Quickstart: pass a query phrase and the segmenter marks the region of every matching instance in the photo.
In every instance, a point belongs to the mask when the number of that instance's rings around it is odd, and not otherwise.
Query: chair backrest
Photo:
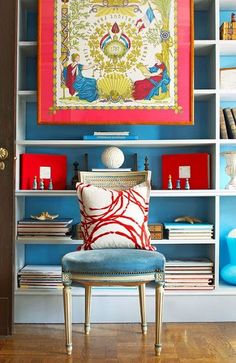
[[[150,184],[151,180],[151,171],[143,171],[127,172],[123,171],[109,172],[111,171],[103,172],[99,172],[80,172],[80,181],[84,183],[91,184],[95,186],[109,189],[120,190],[125,190],[134,187],[134,186],[146,181]]]

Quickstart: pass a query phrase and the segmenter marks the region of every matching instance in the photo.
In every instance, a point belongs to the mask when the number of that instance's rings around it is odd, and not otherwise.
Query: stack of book
[[[108,131],[110,132],[102,131],[98,131],[91,135],[84,135],[83,138],[85,140],[137,140],[138,138],[139,137],[135,135],[131,135],[129,131],[112,131],[114,132]]]
[[[53,265],[54,266],[42,265],[27,265],[18,272],[18,286],[21,288],[40,288],[46,289],[44,288],[53,289],[62,288],[62,273],[61,266],[57,266]]]
[[[37,220],[30,218],[25,218],[25,219],[18,221],[17,228],[17,233],[18,239],[43,239],[48,238],[46,239],[67,240],[71,240],[71,235],[72,225],[73,219],[69,218],[59,218],[52,220]]]
[[[208,259],[195,259],[193,260],[171,260],[166,262],[165,277],[165,290],[212,290],[215,288],[214,283],[214,275],[213,268],[214,270],[213,262]]]
[[[221,139],[236,139],[236,108],[231,108],[233,109],[227,108],[225,108],[220,110],[220,135]]]
[[[165,232],[165,236],[169,239],[174,240],[172,239],[179,240],[185,239],[188,240],[205,240],[212,239],[213,237],[213,224],[207,223],[196,223],[192,224],[188,223],[183,223],[175,222],[173,223],[164,223]]]

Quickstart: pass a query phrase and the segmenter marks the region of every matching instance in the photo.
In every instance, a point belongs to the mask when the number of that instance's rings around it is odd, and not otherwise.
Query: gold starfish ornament
[[[178,222],[184,222],[192,224],[197,223],[202,223],[202,220],[199,219],[195,217],[189,216],[182,216],[178,217],[173,221]]]
[[[56,214],[58,215],[51,215],[46,211],[47,212],[42,212],[40,215],[36,216],[31,215],[31,218],[38,220],[52,220],[58,217],[60,215]]]

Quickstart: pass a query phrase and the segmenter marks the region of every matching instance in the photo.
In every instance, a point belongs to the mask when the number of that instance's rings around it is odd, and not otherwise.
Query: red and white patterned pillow
[[[87,250],[109,248],[132,248],[150,250],[156,250],[151,246],[150,239],[150,233],[148,229],[148,216],[150,192],[150,185],[146,182],[124,191],[119,191],[101,188],[89,184],[81,183],[76,183],[77,193],[80,205],[81,217],[81,230],[84,242],[80,249]]]

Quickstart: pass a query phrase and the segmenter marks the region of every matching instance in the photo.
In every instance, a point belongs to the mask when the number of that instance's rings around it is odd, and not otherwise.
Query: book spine
[[[118,136],[122,135],[120,136],[128,136],[130,135],[129,131],[119,132],[120,131],[114,132],[101,132],[103,131],[99,132],[97,131],[96,133],[96,131],[92,134],[95,136],[108,136],[113,135]]]
[[[221,139],[228,139],[228,135],[227,131],[226,122],[223,110],[221,107],[220,112],[220,135]]]
[[[234,120],[236,126],[236,108],[232,108],[231,110]]]
[[[84,135],[83,138],[83,140],[138,140],[138,136],[134,136],[116,135],[111,135],[107,136],[103,135],[99,136],[91,135]]]
[[[229,138],[234,139],[236,139],[236,126],[235,124],[233,115],[230,108],[226,108],[224,109],[223,110],[224,114],[227,128],[227,133],[228,131]]]

